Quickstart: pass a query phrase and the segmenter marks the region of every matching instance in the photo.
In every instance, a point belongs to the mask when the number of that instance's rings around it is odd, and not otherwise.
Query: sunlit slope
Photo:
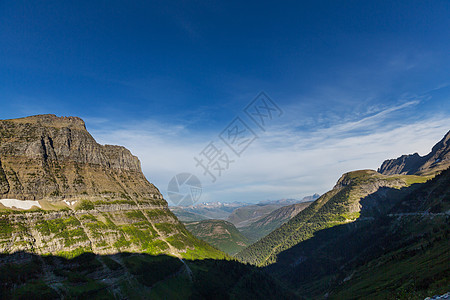
[[[0,120],[0,253],[12,253],[18,251],[24,251],[39,254],[50,254],[71,257],[86,252],[109,254],[125,251],[154,254],[166,254],[189,258],[222,258],[226,255],[194,237],[169,210],[166,202],[157,188],[147,180],[142,172],[139,160],[122,146],[99,145],[86,129],[84,121],[76,117],[58,117],[54,115],[39,115],[20,119]]]
[[[352,222],[361,217],[369,217],[389,208],[389,203],[380,203],[368,200],[372,198],[379,198],[379,194],[391,192],[415,183],[425,182],[427,177],[404,175],[393,175],[389,176],[380,174],[372,170],[362,170],[346,173],[340,178],[334,188],[322,196],[288,222],[259,241],[240,252],[235,256],[243,261],[258,265],[267,265],[276,262],[278,253],[290,248],[302,241],[309,239],[318,231],[327,228]],[[362,209],[366,215],[361,216]]]
[[[240,233],[232,223],[222,220],[204,220],[202,221],[185,223],[186,228],[198,238],[231,255],[235,254],[250,244],[249,240]]]

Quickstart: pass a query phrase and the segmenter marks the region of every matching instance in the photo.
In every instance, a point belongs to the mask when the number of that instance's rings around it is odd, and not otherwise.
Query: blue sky
[[[384,159],[415,152],[425,154],[450,128],[450,3],[446,1],[286,1],[262,2],[222,1],[4,1],[0,2],[0,118],[5,119],[43,113],[53,113],[59,116],[75,115],[84,118],[90,131],[99,142],[124,145],[140,158],[145,175],[166,195],[167,184],[172,176],[182,171],[198,175],[204,186],[202,201],[254,201],[302,196],[330,189],[343,172],[365,168],[377,168]],[[242,109],[264,90],[285,114],[269,123],[265,132],[255,130],[259,138],[213,183],[196,167],[193,158],[212,141],[219,141],[218,134],[238,115],[248,122]]]

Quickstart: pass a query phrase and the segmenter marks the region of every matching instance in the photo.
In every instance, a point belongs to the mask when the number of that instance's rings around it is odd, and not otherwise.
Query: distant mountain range
[[[280,226],[313,201],[318,198],[319,194],[315,194],[301,199],[302,200],[294,199],[268,200],[262,201],[257,204],[249,204],[240,202],[226,203],[215,202],[209,203],[203,203],[188,207],[170,207],[171,211],[178,217],[178,219],[185,223],[207,220],[226,220],[238,228],[248,241],[254,242]],[[216,246],[218,245],[213,242],[214,236],[209,236],[207,240],[203,238],[194,231],[191,231],[198,237]],[[198,224],[207,224],[210,226],[218,225],[223,226],[221,222],[204,222]],[[218,236],[217,239],[222,240],[223,236]],[[218,247],[222,250],[224,248]]]
[[[270,200],[266,200],[258,202],[258,204],[269,204],[282,205],[284,206],[298,203],[305,202],[313,201],[320,197],[320,195],[316,193],[315,194],[308,196],[306,196],[301,199],[293,199],[287,198],[289,199]]]
[[[261,201],[256,204],[241,202],[213,202],[201,203],[191,206],[169,206],[170,210],[183,222],[198,221],[208,219],[227,220],[240,227],[240,222],[245,222],[252,218],[254,222],[258,218],[263,216],[278,208],[297,203],[311,201],[316,199],[321,195],[315,194],[313,195],[304,197],[301,199],[291,199],[265,200]],[[244,213],[237,212],[241,208]],[[235,212],[235,216],[231,215]]]
[[[174,206],[169,207],[172,212],[179,217],[181,221],[199,221],[205,219],[211,219],[226,220],[233,211],[238,208],[249,205],[248,203],[236,202],[227,203],[217,202],[210,202],[206,203],[201,203],[191,206],[182,207]]]

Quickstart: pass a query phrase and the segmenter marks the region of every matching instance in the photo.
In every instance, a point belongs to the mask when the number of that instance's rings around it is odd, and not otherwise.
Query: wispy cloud
[[[209,177],[203,176],[201,169],[195,167],[194,157],[206,146],[211,137],[201,132],[191,132],[184,127],[158,123],[150,120],[143,123],[125,126],[118,129],[109,130],[104,128],[92,131],[94,135],[100,143],[123,144],[141,159],[144,172],[149,180],[157,185],[165,196],[168,181],[177,173],[188,172],[195,174],[200,178],[204,187],[201,201],[255,201],[288,197],[299,197],[317,192],[322,193],[330,189],[335,183],[342,173],[358,169],[376,169],[385,159],[394,158],[402,154],[418,152],[423,155],[429,152],[431,148],[448,130],[448,116],[443,115],[411,120],[397,118],[404,111],[419,104],[419,99],[406,102],[376,110],[368,109],[369,113],[356,120],[342,119],[327,127],[317,127],[311,126],[306,130],[300,130],[290,121],[284,126],[274,126],[253,143],[240,158],[231,157],[235,160],[215,183],[211,183]]]

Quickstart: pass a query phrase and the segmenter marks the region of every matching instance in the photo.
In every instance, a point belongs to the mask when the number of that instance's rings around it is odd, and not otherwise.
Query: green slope
[[[94,209],[96,204],[92,202],[84,201],[85,207],[75,210],[62,210],[48,211],[38,210],[25,212],[0,209],[0,252],[11,253],[18,251],[26,251],[38,254],[51,254],[70,258],[85,252],[107,254],[121,252],[137,252],[155,255],[165,253],[191,259],[216,258],[220,259],[225,258],[225,254],[193,236],[177,219],[168,209],[138,209],[127,211],[120,210],[107,212],[100,212]]]
[[[428,296],[444,293],[450,289],[450,245],[448,241],[450,236],[450,221],[449,217],[450,199],[450,169],[430,181],[404,189],[402,197],[394,198],[388,193],[385,200],[393,202],[392,208],[383,215],[372,218],[368,218],[318,231],[310,238],[279,254],[277,263],[269,266],[267,270],[298,291],[302,296],[313,299],[327,295],[331,298],[340,299],[359,299],[363,298],[390,299],[423,299]]]
[[[248,239],[241,234],[232,223],[221,220],[202,220],[204,221],[185,223],[186,228],[195,236],[200,239],[231,255],[235,254],[249,245]]]
[[[252,242],[255,242],[261,238],[267,235],[288,221],[297,214],[304,209],[309,206],[312,202],[302,202],[282,207],[275,210],[251,223],[250,225],[240,228],[239,227],[239,231]]]
[[[295,246],[279,254],[277,263],[267,267],[268,272],[277,277],[305,298],[317,299],[326,295],[334,299],[423,299],[427,296],[446,292],[450,287],[450,249],[448,241],[449,235],[447,217],[438,215],[430,217],[412,216],[381,218],[375,221],[358,221],[352,224],[341,225],[317,232],[314,237]]]
[[[317,231],[346,223],[353,222],[360,217],[361,207],[360,201],[364,201],[369,195],[374,194],[380,189],[386,189],[395,190],[412,184],[418,182],[425,182],[428,178],[411,175],[382,175],[372,170],[362,170],[346,173],[341,177],[334,188],[322,196],[288,222],[259,241],[237,254],[236,257],[242,261],[261,266],[267,265],[276,262],[279,253],[292,247],[297,244],[314,236]],[[379,213],[379,210],[384,210],[390,207],[388,202],[380,204],[366,209],[373,214]]]

